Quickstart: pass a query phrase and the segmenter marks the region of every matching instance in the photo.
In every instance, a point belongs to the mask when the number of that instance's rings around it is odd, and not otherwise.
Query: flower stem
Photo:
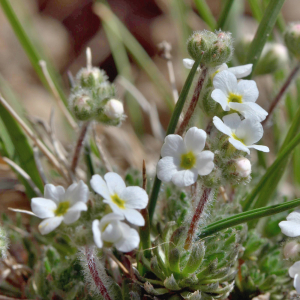
[[[86,135],[88,127],[90,123],[91,122],[85,122],[82,127],[80,133],[79,138],[78,138],[75,150],[72,161],[71,168],[72,173],[76,174],[75,173],[76,167],[77,167],[80,155],[81,150],[83,145],[84,139]]]
[[[265,125],[272,114],[275,108],[290,85],[297,74],[300,68],[300,62],[298,62],[298,63],[291,72],[284,84],[277,95],[274,99],[269,109],[268,114],[266,118],[262,123],[262,125]]]
[[[190,225],[185,243],[185,247],[184,245],[185,250],[188,250],[190,247],[192,243],[196,230],[198,224],[202,213],[204,209],[205,205],[208,200],[211,190],[211,188],[204,188],[203,192],[195,212]]]
[[[196,86],[194,91],[193,96],[190,103],[183,120],[180,125],[176,133],[176,134],[181,135],[183,134],[187,127],[193,114],[199,99],[200,94],[205,81],[208,70],[208,68],[207,67],[203,67]]]
[[[107,290],[100,277],[98,273],[96,264],[92,250],[88,247],[86,247],[85,252],[86,258],[88,263],[88,267],[91,275],[96,286],[100,293],[103,297],[106,300],[112,300]]]

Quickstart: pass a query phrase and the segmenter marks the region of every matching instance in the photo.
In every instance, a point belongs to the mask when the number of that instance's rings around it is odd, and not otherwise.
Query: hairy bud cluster
[[[291,23],[287,28],[286,32],[284,37],[286,45],[289,51],[299,60],[300,60],[300,23]]]
[[[231,34],[227,32],[217,31],[214,33],[209,31],[203,30],[205,31],[197,31],[189,38],[187,47],[188,51],[192,58],[196,60],[203,54],[202,63],[209,67],[214,67],[226,62],[231,58],[233,52],[232,39]]]
[[[115,99],[115,86],[108,81],[108,78],[105,72],[98,68],[94,67],[92,68],[82,68],[78,73],[76,77],[76,84],[73,88],[69,100],[70,106],[76,118],[81,121],[88,121],[94,119],[107,125],[119,126],[125,117],[123,105],[121,101]]]

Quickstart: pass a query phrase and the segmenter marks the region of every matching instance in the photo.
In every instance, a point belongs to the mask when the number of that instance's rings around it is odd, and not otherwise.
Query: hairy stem
[[[190,227],[188,231],[187,237],[186,239],[184,248],[187,250],[191,247],[192,242],[202,213],[204,209],[205,205],[208,200],[211,190],[211,188],[204,188],[203,192],[195,212],[191,222]]]
[[[108,292],[99,275],[97,270],[96,263],[94,259],[93,251],[88,247],[85,248],[85,253],[88,264],[88,267],[91,275],[94,281],[94,282],[98,289],[100,293],[103,297],[106,300],[112,300]]]
[[[187,127],[193,114],[199,99],[200,94],[205,81],[208,70],[208,68],[207,67],[203,67],[193,94],[193,96],[190,103],[183,120],[180,125],[176,133],[176,134],[181,135],[183,134]]]
[[[91,122],[85,122],[82,127],[80,133],[79,138],[78,138],[75,150],[72,161],[71,168],[72,173],[76,174],[75,173],[76,167],[77,167],[80,156],[80,154],[84,141],[87,131],[88,127],[90,123]]]
[[[280,90],[277,95],[272,102],[272,103],[269,109],[268,114],[266,118],[262,123],[262,125],[265,125],[269,119],[273,112],[275,108],[290,85],[293,81],[293,80],[296,76],[300,68],[300,61],[294,68],[286,80],[284,84]]]

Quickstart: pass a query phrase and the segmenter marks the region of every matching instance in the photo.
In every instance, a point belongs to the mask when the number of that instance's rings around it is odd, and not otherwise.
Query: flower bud
[[[94,102],[90,95],[88,91],[81,90],[73,94],[71,94],[70,101],[70,105],[74,114],[77,119],[81,121],[85,121],[90,119],[93,117],[94,113]]]
[[[97,117],[97,120],[107,125],[118,126],[119,126],[124,119],[125,115],[124,114],[124,108],[122,102],[118,100],[114,99],[111,99],[107,101],[102,110]]]
[[[299,61],[300,59],[300,23],[292,23],[288,25],[288,26],[284,36],[285,42],[288,49]]]
[[[255,70],[255,75],[260,75],[272,73],[283,67],[288,61],[289,58],[287,49],[284,45],[277,43],[267,43],[263,50],[261,57],[259,60]]]
[[[300,244],[299,244],[295,241],[291,241],[286,244],[283,249],[283,253],[285,258],[290,258],[292,259],[298,256],[300,251]]]
[[[217,39],[213,44],[211,49],[211,53],[210,55],[211,57],[209,65],[212,67],[220,65],[223,63],[227,62],[231,57],[233,53],[232,38],[230,33],[220,31],[216,33],[217,37]]]
[[[240,157],[234,160],[234,164],[235,170],[238,175],[239,176],[243,178],[248,177],[251,173],[251,162],[246,158],[244,157]]]
[[[78,72],[76,77],[79,85],[84,88],[92,88],[99,84],[100,84],[106,81],[108,78],[105,72],[105,71],[95,67],[91,68],[83,68]]]

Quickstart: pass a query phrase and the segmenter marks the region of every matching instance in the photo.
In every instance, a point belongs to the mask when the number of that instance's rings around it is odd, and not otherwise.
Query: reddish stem
[[[291,72],[289,76],[284,84],[275,98],[272,103],[269,109],[268,114],[266,118],[262,123],[263,127],[265,125],[272,114],[275,108],[286,91],[292,82],[294,78],[298,72],[300,68],[300,64],[299,62]]]
[[[208,199],[210,192],[211,192],[211,188],[205,188],[202,195],[195,212],[190,225],[185,243],[185,247],[184,245],[185,250],[188,250],[190,247],[192,243],[196,229],[202,213],[204,209],[206,203]]]
[[[176,134],[181,135],[183,134],[188,125],[193,114],[199,99],[200,94],[204,83],[205,81],[208,70],[206,67],[203,67],[196,86],[194,92],[193,96],[185,115],[183,120],[180,125],[176,133]]]
[[[99,275],[97,269],[96,263],[94,257],[93,251],[88,247],[86,247],[86,257],[88,264],[89,270],[92,277],[96,286],[100,293],[104,298],[106,300],[112,300],[108,292]]]

